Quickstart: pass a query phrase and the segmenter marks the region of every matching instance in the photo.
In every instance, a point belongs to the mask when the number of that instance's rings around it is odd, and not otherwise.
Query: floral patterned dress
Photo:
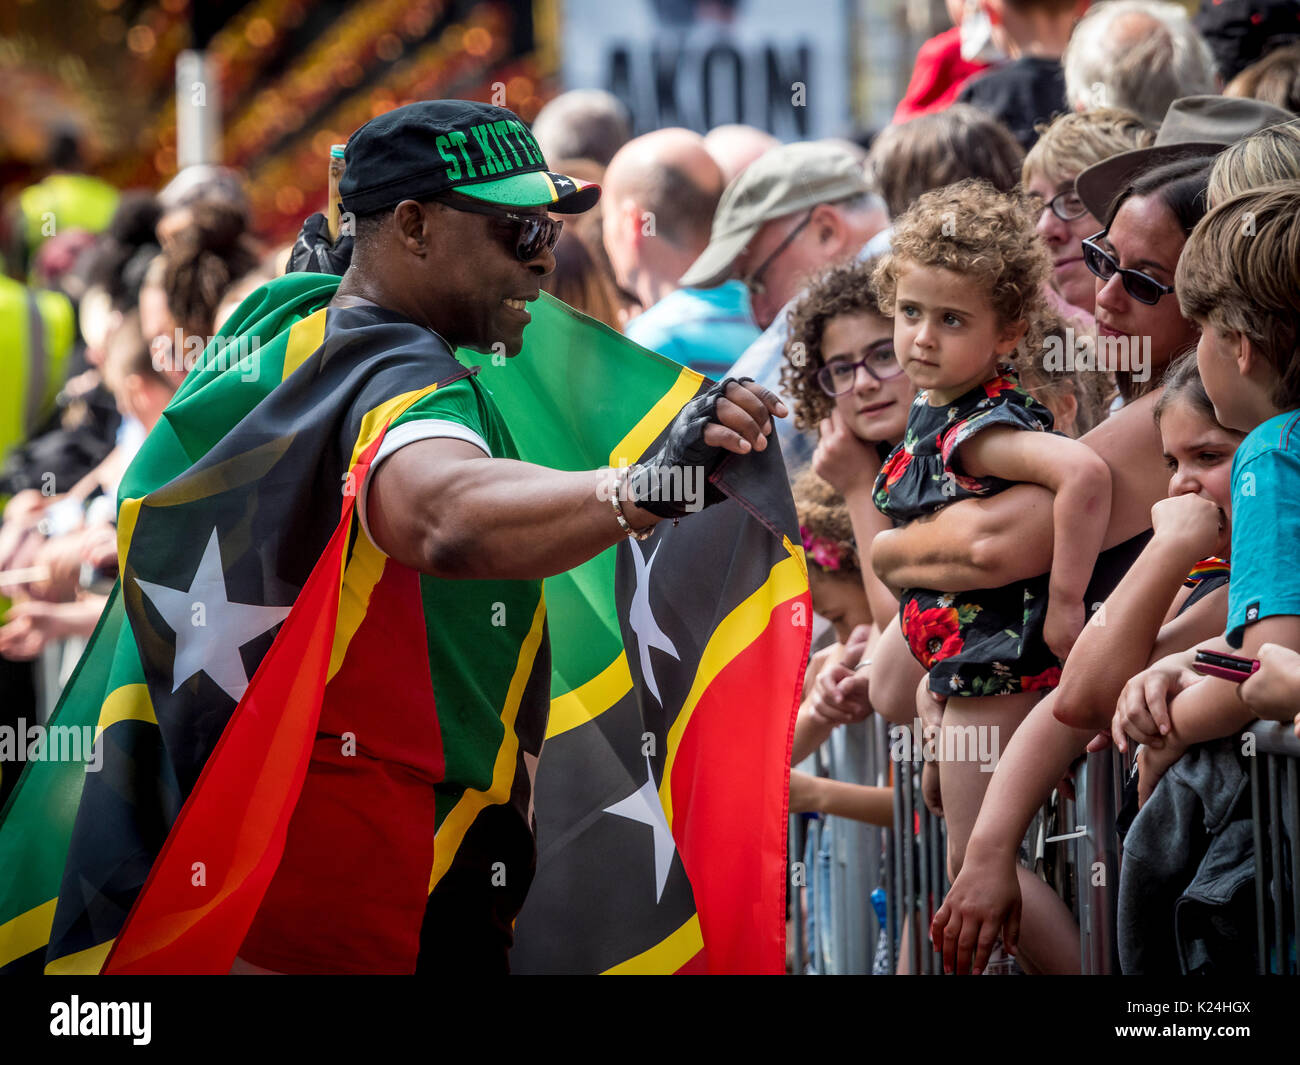
[[[930,690],[946,696],[982,696],[1017,693],[1053,687],[1059,682],[1060,664],[1041,637],[1048,603],[1048,575],[999,588],[953,593],[913,588],[904,590],[900,601],[901,627],[913,655],[929,672]],[[926,391],[919,392],[912,406],[904,439],[883,465],[875,485],[875,506],[899,524],[930,515],[955,501],[996,494],[1014,483],[999,478],[965,476],[954,453],[958,446],[986,428],[1005,426],[1036,432],[1053,431],[1052,413],[1024,391],[1014,375],[1006,374],[986,382],[945,406],[930,406]]]

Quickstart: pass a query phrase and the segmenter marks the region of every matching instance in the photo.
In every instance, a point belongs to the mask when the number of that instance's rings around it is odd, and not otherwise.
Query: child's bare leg
[[[1078,974],[1080,970],[1080,952],[1079,929],[1069,909],[1052,888],[1026,868],[1018,865],[1017,869],[1022,901],[1021,926],[1016,955],[1024,968],[1036,974]]]
[[[905,916],[901,924],[900,940],[898,946],[898,956],[895,971],[896,975],[912,975],[910,953],[910,928],[911,916]]]
[[[1042,696],[1042,691],[1007,695],[948,699],[939,737],[940,781],[942,800],[948,835],[948,861],[950,878],[954,880],[963,863],[966,847],[996,763],[1013,732]]]

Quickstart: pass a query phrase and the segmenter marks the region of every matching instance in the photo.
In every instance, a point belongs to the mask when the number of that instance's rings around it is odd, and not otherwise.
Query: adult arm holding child
[[[959,446],[960,462],[970,475],[1041,484],[1053,491],[1053,541],[1063,549],[1054,550],[1050,569],[1049,600],[1043,635],[1050,650],[1064,661],[1084,626],[1086,615],[1083,597],[1105,537],[1110,509],[1111,477],[1106,463],[1091,449],[1077,441],[1047,433],[1030,433],[1015,428],[996,426],[976,434]]]
[[[873,542],[871,560],[876,573],[889,588],[924,587],[960,591],[999,586],[1032,578],[1050,570],[1053,556],[1053,500],[1048,489],[1036,483],[1015,485],[987,498],[962,500],[939,511],[933,518],[880,533]],[[1109,468],[1112,500],[1101,548],[1106,549],[1125,542],[1150,527],[1150,507],[1165,495],[1169,477],[1152,413],[1158,391],[1131,402],[1081,438]]]

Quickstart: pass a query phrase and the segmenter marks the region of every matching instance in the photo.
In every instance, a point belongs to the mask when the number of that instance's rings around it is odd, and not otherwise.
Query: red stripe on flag
[[[784,973],[785,962],[786,860],[790,757],[803,673],[795,668],[796,684],[787,697],[770,689],[774,663],[805,662],[812,627],[794,624],[796,604],[804,620],[811,617],[810,596],[806,592],[775,607],[762,633],[720,671],[702,694],[676,752],[671,778],[675,839],[694,893],[709,973]],[[739,845],[757,837],[757,846]]]
[[[340,522],[227,725],[166,840],[104,966],[104,974],[227,974],[280,860],[291,815],[303,785],[319,717],[337,619],[343,559],[356,497],[345,495]],[[362,484],[383,433],[357,459],[353,483]]]
[[[283,856],[238,954],[242,960],[280,973],[410,974],[415,971],[434,858],[437,783],[444,778],[445,762],[431,677],[419,573],[389,561],[374,588],[340,668],[325,691],[310,770],[290,822]],[[339,741],[350,735],[354,750]]]

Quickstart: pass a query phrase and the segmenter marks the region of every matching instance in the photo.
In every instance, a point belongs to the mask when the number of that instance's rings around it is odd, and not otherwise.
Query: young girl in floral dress
[[[894,318],[894,348],[905,373],[920,390],[911,406],[905,438],[883,465],[876,483],[875,505],[896,522],[923,519],[958,499],[991,495],[1017,482],[1035,482],[1052,490],[1055,548],[1050,575],[1027,583],[955,595],[932,589],[904,588],[900,598],[901,627],[914,656],[928,670],[928,690],[945,703],[940,770],[941,793],[948,826],[950,872],[957,872],[997,754],[1030,708],[1059,679],[1059,667],[1085,623],[1084,593],[1100,548],[1109,515],[1110,481],[1107,465],[1087,446],[1053,432],[1052,414],[1020,387],[1011,362],[1015,353],[1039,359],[1048,314],[1042,291],[1049,269],[1048,255],[1034,233],[1035,215],[1026,198],[999,193],[985,182],[966,181],[924,194],[895,224],[891,253],[878,265],[875,278],[883,310]]]

